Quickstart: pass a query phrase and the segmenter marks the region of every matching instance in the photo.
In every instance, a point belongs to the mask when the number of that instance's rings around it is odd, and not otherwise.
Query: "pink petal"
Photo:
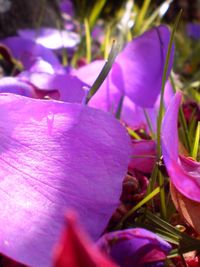
[[[136,169],[145,173],[149,173],[151,172],[156,161],[156,145],[155,141],[151,140],[133,140],[132,143],[132,151],[131,160],[129,164],[129,167]]]
[[[181,100],[181,94],[177,93],[168,108],[162,123],[162,148],[163,158],[169,175],[172,182],[178,191],[182,193],[186,197],[190,199],[195,201],[200,202],[200,179],[199,181],[200,173],[200,163],[185,157],[179,157],[178,152],[178,113],[179,107]]]

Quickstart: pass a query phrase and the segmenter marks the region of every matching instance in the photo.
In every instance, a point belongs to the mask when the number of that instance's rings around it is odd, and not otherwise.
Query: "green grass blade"
[[[96,2],[93,8],[90,13],[89,18],[89,25],[91,29],[92,29],[95,24],[95,23],[99,16],[103,8],[106,3],[106,0],[100,0],[96,1]]]
[[[160,192],[160,188],[158,187],[155,189],[143,199],[137,204],[129,211],[127,212],[125,216],[124,216],[116,227],[115,230],[120,229],[123,225],[123,224],[134,212],[140,208],[145,204],[151,200],[153,198]]]
[[[140,30],[143,23],[145,17],[148,10],[148,8],[151,2],[151,0],[145,0],[143,3],[142,7],[136,20],[136,24],[135,25],[134,30],[136,33],[140,31],[138,30]]]
[[[99,75],[93,84],[87,96],[86,100],[86,104],[87,104],[94,94],[98,91],[99,87],[100,87],[107,76],[112,67],[112,66],[119,51],[119,45],[115,43],[115,41],[114,40],[112,47],[107,61],[101,71]]]
[[[191,156],[196,160],[198,155],[199,146],[200,134],[200,123],[199,121],[197,127],[196,131],[195,138],[192,150]]]
[[[87,18],[84,19],[85,32],[86,48],[86,57],[87,63],[90,63],[91,61],[91,43],[92,41],[90,31],[89,23]]]

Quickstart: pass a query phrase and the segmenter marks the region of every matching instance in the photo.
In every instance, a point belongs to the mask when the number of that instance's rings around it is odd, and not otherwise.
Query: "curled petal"
[[[178,152],[178,112],[181,99],[181,94],[177,93],[174,97],[167,110],[162,124],[162,133],[161,137],[162,141],[162,148],[163,158],[169,175],[172,182],[178,191],[186,197],[190,199],[195,201],[200,202],[200,183],[199,179],[200,175],[200,163],[185,157],[179,157]]]
[[[139,228],[129,229],[108,233],[101,237],[97,243],[98,247],[113,259],[117,263],[122,267],[130,267],[134,266],[141,267],[147,266],[152,267],[158,266],[156,265],[159,264],[159,266],[164,266],[164,261],[167,255],[171,249],[171,246],[166,242],[153,233],[147,230]]]
[[[78,212],[81,219],[81,223],[93,239],[97,239],[104,229],[111,215],[118,205],[121,189],[122,180],[126,173],[130,155],[130,140],[124,128],[109,114],[78,104],[73,104],[54,101],[43,101],[10,94],[0,94],[0,111],[1,115],[0,126],[0,170],[0,212],[1,216],[0,233],[0,252],[18,261],[33,267],[43,267],[50,266],[52,249],[56,243],[63,226],[65,211],[72,208]]]

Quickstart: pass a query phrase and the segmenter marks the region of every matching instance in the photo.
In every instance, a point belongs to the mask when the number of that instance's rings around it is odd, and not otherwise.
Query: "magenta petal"
[[[200,175],[200,163],[192,160],[188,158],[178,156],[178,112],[181,99],[181,94],[177,93],[174,97],[166,112],[162,125],[162,136],[161,134],[162,142],[162,148],[163,158],[169,175],[176,189],[189,199],[200,202],[200,183],[199,179]]]
[[[163,71],[167,52],[168,44],[170,37],[170,33],[169,29],[165,25],[161,25],[150,30],[142,35],[138,37],[128,44],[126,46],[116,59],[116,63],[118,64],[118,68],[112,71],[112,81],[120,90],[125,92],[128,97],[136,104],[142,107],[150,108],[153,107],[160,92],[161,88]],[[169,75],[173,62],[174,46],[171,53],[168,74]],[[123,81],[120,77],[122,73]]]
[[[149,267],[164,266],[164,261],[167,255],[171,249],[171,246],[167,242],[163,240],[155,234],[147,230],[139,228],[135,228],[133,229],[129,229],[108,233],[100,238],[97,244],[99,248],[103,251],[122,267],[131,267],[135,266],[140,267],[148,266]],[[163,265],[160,264],[163,262]]]
[[[129,167],[136,169],[143,172],[149,173],[151,172],[156,161],[156,144],[154,140],[133,140],[132,143],[132,149],[131,160],[129,164]]]
[[[24,64],[25,69],[29,69],[35,62],[38,58],[41,58],[46,61],[53,65],[55,69],[60,70],[62,70],[62,67],[57,58],[52,51],[39,44],[38,44],[31,40],[19,37],[9,37],[1,41],[0,39],[0,41],[10,49],[14,57],[16,58]]]
[[[52,249],[58,240],[64,221],[64,212],[73,207],[79,214],[81,222],[93,239],[97,239],[104,229],[111,215],[118,205],[122,181],[126,173],[130,155],[130,140],[126,132],[117,120],[107,113],[78,104],[72,104],[53,101],[42,101],[10,94],[0,94],[0,111],[1,115],[0,126],[1,149],[0,164],[1,173],[0,188],[0,200],[1,204],[0,209],[1,216],[0,233],[0,252],[14,259],[30,266],[50,266]]]

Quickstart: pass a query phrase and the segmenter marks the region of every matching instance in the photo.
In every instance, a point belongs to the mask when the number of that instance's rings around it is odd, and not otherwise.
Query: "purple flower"
[[[190,158],[185,157],[179,154],[178,147],[179,142],[178,139],[178,112],[181,99],[181,94],[177,93],[174,97],[167,110],[162,124],[162,150],[164,162],[171,181],[171,191],[173,200],[178,210],[195,229],[196,231],[200,232],[199,216],[200,212],[200,185],[199,181],[200,173],[200,163],[195,161]]]
[[[31,84],[35,87],[36,93],[39,97],[37,98],[43,98],[39,96],[43,96],[48,95],[55,99],[67,102],[76,103],[81,103],[85,95],[85,93],[83,89],[86,84],[79,80],[78,78],[66,73],[64,74],[53,74],[38,72],[30,72],[26,71],[28,72],[22,72],[18,77],[18,79],[26,83]],[[57,91],[56,97],[55,97],[50,93],[53,91]]]
[[[1,153],[0,160],[1,178],[0,185],[1,191],[0,198],[1,206],[0,210],[1,216],[0,233],[0,252],[12,258],[29,266],[50,266],[52,249],[57,241],[64,222],[64,212],[73,207],[80,215],[81,223],[93,239],[97,239],[104,229],[112,213],[118,205],[122,181],[126,173],[130,155],[130,141],[127,134],[118,121],[108,114],[79,104],[73,104],[54,101],[42,101],[15,95],[1,93],[0,98],[0,107],[1,119],[0,123]]]
[[[74,8],[73,4],[71,0],[61,0],[60,3],[60,9],[62,13],[66,13],[67,15],[72,17],[73,15],[74,17]]]
[[[147,230],[139,228],[129,229],[108,233],[101,237],[97,244],[100,249],[107,255],[109,256],[117,263],[122,267],[130,267],[134,266],[141,267],[149,267],[164,266],[164,261],[167,255],[171,249],[171,246],[166,242],[160,238],[155,234]]]
[[[73,32],[72,32],[65,30],[60,30],[53,28],[40,28],[36,30],[30,29],[17,30],[20,37],[31,40],[49,49],[58,50],[56,49],[67,48],[73,48],[79,44],[80,40],[79,35]]]
[[[0,41],[3,44],[8,47],[11,51],[14,57],[22,63],[25,69],[30,69],[35,62],[39,59],[41,58],[52,65],[57,72],[63,72],[63,68],[55,54],[50,50],[41,45],[34,42],[34,41],[26,39],[19,37],[8,37],[8,38],[1,40]]]
[[[162,76],[170,34],[169,29],[163,25],[162,26],[156,27],[136,38],[131,42],[126,45],[122,52],[118,55],[111,71],[103,85],[91,101],[97,98],[103,94],[107,97],[109,107],[113,106],[113,94],[115,94],[115,106],[117,105],[121,96],[126,96],[137,105],[147,108],[153,107],[156,101],[161,89]],[[93,75],[93,82],[103,66],[103,61],[98,61],[75,72],[79,78],[85,77],[85,82],[91,83],[92,79],[90,76],[91,74],[87,77],[86,73],[96,74],[96,76]],[[172,67],[174,50],[174,49],[173,49],[171,54],[168,75]],[[104,93],[100,91],[105,91]]]
[[[29,84],[19,80],[18,78],[10,77],[5,77],[0,79],[0,93],[11,93],[25,96],[34,98],[35,96],[34,90],[33,86]]]
[[[189,23],[186,25],[186,29],[188,36],[198,40],[199,38],[200,40],[200,23]]]

